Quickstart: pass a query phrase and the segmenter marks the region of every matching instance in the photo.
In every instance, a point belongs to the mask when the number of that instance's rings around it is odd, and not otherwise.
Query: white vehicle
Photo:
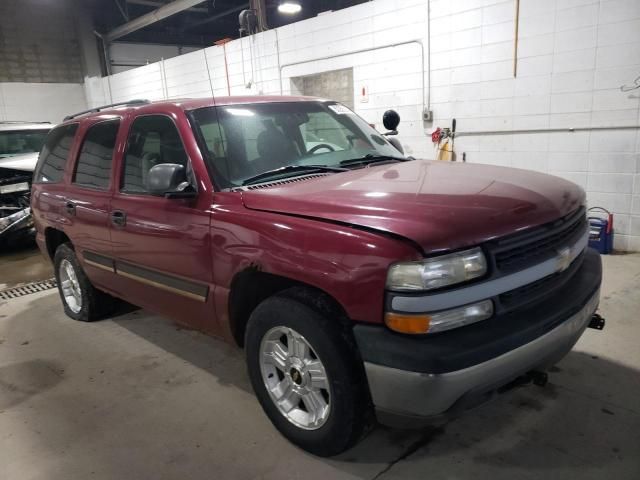
[[[52,125],[47,123],[5,122],[0,121],[0,244],[13,243],[33,236],[34,232],[30,209],[30,195],[32,176],[40,150]]]

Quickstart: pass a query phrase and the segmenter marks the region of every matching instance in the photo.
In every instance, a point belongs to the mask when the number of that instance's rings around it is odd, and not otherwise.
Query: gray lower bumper
[[[582,309],[553,330],[529,343],[490,360],[461,370],[440,374],[434,374],[411,372],[365,362],[365,368],[373,401],[382,422],[385,416],[428,417],[437,416],[451,410],[461,399],[477,396],[497,389],[507,384],[529,371],[543,368],[553,365],[568,353],[585,330],[599,303],[599,290],[588,301]]]

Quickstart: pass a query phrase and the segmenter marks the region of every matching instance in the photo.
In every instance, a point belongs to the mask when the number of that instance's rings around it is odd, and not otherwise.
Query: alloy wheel
[[[62,294],[66,304],[73,313],[78,313],[82,308],[82,294],[76,273],[72,264],[67,259],[63,259],[60,263],[59,268],[59,277]]]
[[[291,328],[282,326],[273,328],[266,332],[260,344],[260,368],[264,384],[272,400],[282,415],[295,425],[303,429],[312,430],[320,428],[328,419],[331,408],[331,395],[328,376],[321,360],[305,337]]]

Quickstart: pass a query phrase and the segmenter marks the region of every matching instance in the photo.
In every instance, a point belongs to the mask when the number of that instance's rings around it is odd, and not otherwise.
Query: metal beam
[[[203,2],[203,0],[174,0],[174,1],[146,14],[136,18],[114,29],[103,36],[106,42],[110,42],[152,24],[164,19],[175,14],[183,11]]]
[[[165,2],[157,0],[127,0],[130,4],[146,6],[155,7],[160,7],[167,4]],[[202,7],[194,7],[187,10],[191,12],[206,13],[209,12],[208,8]]]

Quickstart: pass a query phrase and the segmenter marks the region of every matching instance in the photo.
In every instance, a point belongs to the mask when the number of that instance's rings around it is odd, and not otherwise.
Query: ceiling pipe
[[[250,0],[249,4],[251,8],[255,10],[257,16],[258,24],[258,31],[262,32],[268,30],[268,27],[266,19],[266,11],[265,0]]]
[[[118,27],[103,35],[105,41],[110,42],[155,23],[166,18],[195,6],[203,2],[203,0],[174,0],[174,1],[146,14],[136,18]]]
[[[104,61],[105,73],[107,77],[111,75],[111,64],[109,43],[105,40],[104,36],[95,30],[93,32],[100,41],[100,45],[102,48],[103,61]]]
[[[249,4],[245,2],[244,4],[232,7],[229,8],[209,17],[204,18],[195,22],[189,24],[184,27],[183,30],[187,30],[202,25],[209,23],[223,17],[240,10],[246,9]]]

